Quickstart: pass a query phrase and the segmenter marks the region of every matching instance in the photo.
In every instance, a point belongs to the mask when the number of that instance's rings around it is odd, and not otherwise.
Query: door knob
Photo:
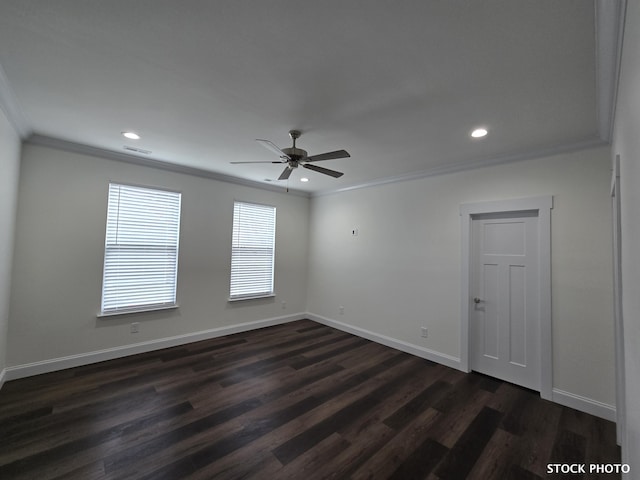
[[[475,304],[478,304],[482,302],[482,301],[479,297],[475,297],[473,300]]]

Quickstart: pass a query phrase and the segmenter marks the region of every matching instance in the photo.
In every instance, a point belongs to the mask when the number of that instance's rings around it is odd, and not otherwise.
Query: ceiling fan
[[[293,170],[299,166],[336,178],[342,177],[343,173],[315,165],[313,162],[351,157],[346,150],[339,150],[311,156],[307,156],[307,151],[296,147],[296,139],[300,137],[301,132],[297,130],[290,130],[289,134],[293,142],[293,147],[281,149],[268,140],[256,139],[261,145],[275,153],[280,157],[280,161],[253,161],[229,162],[233,164],[268,163],[279,164],[288,164],[277,180],[285,180],[289,178]]]

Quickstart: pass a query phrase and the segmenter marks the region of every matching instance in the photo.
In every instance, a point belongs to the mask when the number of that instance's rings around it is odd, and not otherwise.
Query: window
[[[275,217],[276,211],[275,207],[241,202],[234,202],[230,294],[231,300],[269,296],[273,295],[274,290]]]
[[[101,311],[103,315],[176,307],[177,267],[181,198],[181,193],[110,183],[109,189]]]

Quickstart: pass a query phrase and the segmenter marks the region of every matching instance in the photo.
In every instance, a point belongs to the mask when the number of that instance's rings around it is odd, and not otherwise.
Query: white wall
[[[638,478],[640,467],[640,352],[638,346],[640,342],[640,257],[638,250],[640,243],[640,63],[640,4],[636,1],[628,1],[627,6],[621,72],[616,110],[614,137],[612,155],[619,154],[621,161],[622,271],[622,293],[623,301],[626,403],[626,436],[623,440],[622,448],[623,462],[631,464],[631,471],[636,473],[627,478]]]
[[[607,407],[614,403],[609,149],[604,148],[333,194],[309,199],[27,144],[22,155],[7,360],[9,369],[47,361],[250,322],[307,312],[420,348],[454,361],[460,354],[460,204],[549,194],[555,196],[552,214],[553,388]],[[107,188],[109,180],[181,190],[184,194],[178,294],[180,310],[101,319],[96,318],[100,303]],[[229,304],[227,300],[233,199],[273,204],[278,207],[276,279],[276,299]],[[140,321],[140,334],[130,334],[129,323]],[[418,336],[421,325],[429,327],[429,338]],[[356,238],[350,235],[354,226],[360,232]]]
[[[264,190],[33,145],[24,145],[22,157],[9,333],[8,366],[13,367],[171,337],[249,322],[305,312],[308,244],[308,198]],[[162,187],[183,192],[178,285],[178,310],[96,319],[100,307],[108,181]],[[276,298],[228,303],[233,199],[270,204],[277,206],[276,260],[275,281]],[[134,321],[140,322],[140,334],[130,334],[130,324]],[[281,305],[282,301],[288,302],[285,310]]]
[[[4,370],[6,366],[7,333],[9,314],[9,305],[14,238],[20,157],[20,140],[17,134],[2,111],[0,109],[0,387],[4,377]]]
[[[553,194],[552,225],[552,283],[553,387],[612,409],[615,404],[612,303],[612,280],[609,148],[592,150],[350,191],[313,198],[311,207],[308,311],[315,315],[425,349],[448,358],[460,356],[460,330],[461,254],[459,204],[464,203]],[[429,328],[429,338],[419,337],[422,324]],[[354,226],[359,230],[357,238],[350,235]]]

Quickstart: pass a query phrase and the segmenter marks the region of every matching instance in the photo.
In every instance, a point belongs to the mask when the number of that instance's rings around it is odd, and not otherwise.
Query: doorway
[[[552,196],[545,196],[501,201],[465,204],[460,207],[462,234],[461,365],[465,371],[474,370],[539,391],[543,399],[552,399],[552,372],[550,262],[550,210],[552,206]]]

